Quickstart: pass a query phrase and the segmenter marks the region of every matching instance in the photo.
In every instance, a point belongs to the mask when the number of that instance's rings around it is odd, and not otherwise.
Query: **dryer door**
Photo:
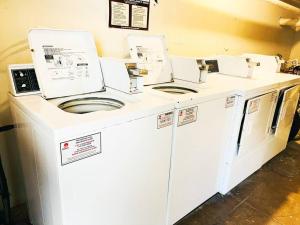
[[[277,95],[277,92],[272,92],[248,100],[245,104],[244,111],[244,115],[241,124],[238,140],[238,153],[239,155],[248,153],[257,149],[257,146],[261,145],[263,142],[268,137],[269,133],[270,124],[270,120],[274,112],[274,107],[273,106],[275,103]]]
[[[277,118],[273,118],[275,119],[272,121],[276,121],[276,123],[273,123],[273,127],[276,137],[280,142],[281,148],[281,150],[285,149],[290,131],[295,113],[296,110],[299,97],[299,86],[295,86],[282,91],[282,97],[279,99],[282,101],[278,102],[278,106],[277,104],[278,111]]]

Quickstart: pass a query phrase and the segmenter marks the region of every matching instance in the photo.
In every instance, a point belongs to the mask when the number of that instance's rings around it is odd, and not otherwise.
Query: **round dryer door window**
[[[176,95],[178,95],[192,93],[196,93],[198,92],[192,89],[187,88],[178,86],[156,86],[158,87],[153,87],[153,89],[168,93]]]
[[[75,99],[64,102],[57,106],[61,109],[66,112],[78,114],[82,114],[99,111],[109,111],[116,110],[122,108],[125,104],[119,100],[107,98],[91,97],[87,97],[89,98],[83,98]]]

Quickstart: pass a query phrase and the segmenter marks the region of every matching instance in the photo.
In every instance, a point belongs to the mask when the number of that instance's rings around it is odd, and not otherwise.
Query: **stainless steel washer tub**
[[[118,100],[109,98],[93,97],[88,97],[86,98],[81,98],[69,100],[62,103],[58,105],[59,106],[57,107],[66,112],[78,114],[83,114],[98,111],[111,111],[116,110],[122,108],[125,104],[122,102]]]
[[[178,86],[155,86],[157,87],[153,87],[153,89],[157,90],[171,94],[178,95],[192,93],[198,93],[198,92],[192,89]]]

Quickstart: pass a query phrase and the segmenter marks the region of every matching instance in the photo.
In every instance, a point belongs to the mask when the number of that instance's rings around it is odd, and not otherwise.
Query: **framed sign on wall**
[[[143,30],[148,30],[149,28],[150,1],[151,0],[109,0],[109,27],[114,28],[126,29]]]

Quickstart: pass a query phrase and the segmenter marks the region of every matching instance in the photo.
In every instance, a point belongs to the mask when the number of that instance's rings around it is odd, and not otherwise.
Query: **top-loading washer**
[[[29,34],[29,40],[35,66],[29,65],[11,65],[9,69],[16,96],[10,96],[12,113],[16,124],[17,135],[25,182],[29,213],[31,222],[36,225],[80,225],[84,224],[95,225],[103,224],[116,225],[164,225],[166,217],[169,173],[172,138],[172,122],[164,123],[163,119],[165,115],[173,115],[174,105],[169,101],[145,94],[142,99],[135,95],[129,95],[105,88],[96,50],[92,36],[87,31],[31,30]]]
[[[276,155],[286,148],[287,143],[293,120],[297,107],[299,97],[300,83],[300,76],[295,75],[280,73],[280,69],[282,62],[277,56],[273,56],[254,54],[243,54],[247,57],[254,61],[258,62],[260,64],[255,69],[252,79],[261,80],[269,80],[272,82],[279,84],[278,88],[279,96],[274,116],[272,123],[272,137],[270,140],[269,146],[266,148],[264,162],[268,161]]]
[[[164,98],[176,103],[173,140],[172,149],[172,159],[170,175],[168,215],[168,225],[174,224],[209,198],[218,192],[218,177],[220,166],[222,144],[227,141],[226,136],[229,132],[230,122],[236,107],[235,102],[236,97],[232,92],[232,88],[223,87],[225,88],[215,87],[213,83],[200,83],[200,72],[198,63],[193,61],[193,67],[186,68],[185,73],[189,74],[189,79],[185,80],[174,79],[174,69],[177,64],[172,65],[162,36],[143,36],[129,35],[128,40],[131,60],[135,61],[137,65],[144,75],[144,92],[163,99]],[[105,79],[108,72],[114,70],[116,75],[118,67],[115,60],[100,59]]]

